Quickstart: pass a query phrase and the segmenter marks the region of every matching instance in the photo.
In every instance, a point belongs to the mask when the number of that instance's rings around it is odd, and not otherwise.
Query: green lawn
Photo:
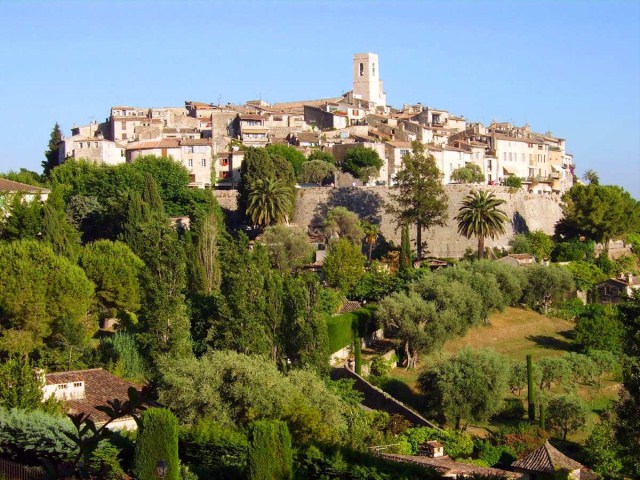
[[[524,362],[527,354],[532,354],[534,360],[544,357],[561,355],[572,350],[572,340],[573,322],[544,316],[530,310],[515,308],[508,308],[503,312],[495,313],[490,318],[490,325],[475,326],[463,337],[446,342],[441,353],[423,357],[418,369],[408,371],[403,368],[395,368],[390,372],[391,380],[387,390],[402,401],[420,410],[422,401],[416,387],[416,381],[421,367],[431,364],[442,357],[451,355],[465,346],[476,348],[490,348],[515,360]],[[587,429],[569,438],[574,441],[583,441],[598,418],[597,414],[607,407],[611,401],[617,398],[619,386],[617,379],[605,379],[600,387],[580,385],[578,389],[579,395],[588,402],[592,411]],[[498,427],[497,422],[490,425],[480,425],[473,429],[474,433],[480,433],[488,427]],[[520,398],[526,401],[526,392]]]

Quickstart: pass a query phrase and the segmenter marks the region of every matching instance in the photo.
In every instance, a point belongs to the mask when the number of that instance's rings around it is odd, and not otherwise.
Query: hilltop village
[[[365,179],[368,186],[393,186],[395,175],[402,166],[402,157],[412,152],[412,142],[417,141],[424,145],[427,153],[434,156],[444,184],[457,183],[456,171],[471,165],[477,166],[484,180],[480,182],[489,185],[511,184],[509,179],[519,179],[516,186],[534,194],[563,193],[572,186],[574,167],[573,156],[565,151],[565,140],[550,134],[533,132],[528,125],[520,127],[505,122],[493,122],[487,126],[447,111],[420,104],[403,106],[397,109],[388,105],[382,83],[378,56],[373,53],[360,53],[353,56],[353,90],[334,98],[270,104],[260,100],[247,101],[244,105],[220,104],[186,101],[183,107],[147,107],[113,106],[104,122],[72,127],[70,135],[59,142],[59,163],[71,158],[91,160],[99,164],[112,165],[132,161],[143,155],[170,156],[188,169],[192,188],[233,188],[240,180],[240,171],[244,156],[243,147],[264,147],[271,144],[292,145],[307,155],[315,151],[330,152],[339,164],[354,147],[365,147],[376,151],[383,162],[382,167]],[[361,179],[342,176],[337,180],[342,186],[363,185]]]

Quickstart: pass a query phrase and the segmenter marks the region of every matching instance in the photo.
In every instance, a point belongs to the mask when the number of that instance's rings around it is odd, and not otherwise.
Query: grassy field
[[[544,357],[561,355],[572,350],[572,342],[573,322],[544,316],[530,310],[514,308],[507,308],[504,312],[496,313],[490,317],[490,325],[484,325],[473,328],[463,337],[446,342],[440,354],[425,357],[417,370],[406,370],[402,368],[394,368],[390,374],[391,380],[386,388],[390,393],[418,410],[422,410],[422,402],[416,388],[416,381],[421,367],[427,366],[443,357],[449,356],[467,345],[473,348],[489,348],[514,360],[525,362],[526,354],[532,354],[534,360]],[[592,411],[587,428],[582,432],[569,437],[574,441],[584,441],[592,425],[598,418],[597,413],[602,411],[611,401],[617,398],[619,385],[616,379],[605,379],[600,387],[579,385],[578,394],[587,401]],[[500,426],[495,423],[491,425],[480,425],[473,429],[474,433],[480,433],[488,427]],[[526,399],[526,393],[520,399]]]

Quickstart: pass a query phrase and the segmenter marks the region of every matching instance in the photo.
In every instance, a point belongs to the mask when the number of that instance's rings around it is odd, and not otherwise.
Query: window
[[[76,387],[82,387],[82,382],[74,382],[73,386]]]
[[[507,153],[505,152],[503,152],[503,160],[506,161],[507,161]]]
[[[374,76],[376,75],[375,64],[376,63],[372,63],[372,75]]]
[[[193,167],[193,159],[188,159],[188,165],[189,167]]]
[[[207,166],[207,162],[206,158],[202,158],[201,161],[201,165],[202,167],[206,167]]]
[[[62,390],[67,388],[67,384],[58,384],[57,387],[58,390]]]
[[[522,153],[521,156],[521,161],[524,162],[526,161],[526,158],[524,153]]]
[[[126,121],[121,121],[121,128],[125,130],[126,130],[127,126],[127,125]]]
[[[364,76],[364,65],[365,64],[361,63],[359,65],[359,76]]]
[[[359,116],[359,110],[352,110],[352,115],[355,116]]]
[[[98,148],[98,142],[94,142],[94,147],[97,148]]]
[[[126,133],[122,133],[122,139],[125,140],[127,139],[127,135]]]
[[[533,162],[533,154],[529,154],[529,161],[532,162]]]
[[[82,150],[83,146],[83,144],[81,141],[80,143],[80,147]]]

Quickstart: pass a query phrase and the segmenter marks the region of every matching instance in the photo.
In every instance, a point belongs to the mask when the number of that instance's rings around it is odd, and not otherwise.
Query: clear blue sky
[[[258,98],[274,102],[335,96],[351,89],[352,53],[370,51],[380,55],[380,71],[391,106],[418,102],[486,123],[495,120],[530,124],[535,131],[549,131],[567,140],[567,150],[573,154],[580,174],[590,167],[598,172],[602,183],[620,184],[640,199],[640,1],[487,2],[481,1],[437,2],[293,1],[233,2],[90,2],[12,2],[0,0],[0,146],[0,171],[23,167],[39,170],[51,129],[57,120],[68,135],[71,125],[107,118],[111,105],[178,106],[186,100],[237,102]]]

